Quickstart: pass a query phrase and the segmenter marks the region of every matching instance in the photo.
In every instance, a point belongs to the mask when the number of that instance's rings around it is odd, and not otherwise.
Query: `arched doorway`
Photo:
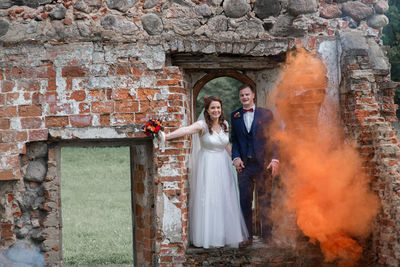
[[[203,97],[214,96],[222,97],[223,103],[224,115],[230,126],[230,113],[241,106],[238,95],[238,89],[241,85],[246,84],[250,85],[254,90],[257,97],[256,83],[247,76],[238,71],[221,71],[219,72],[206,74],[196,82],[193,88],[193,106],[192,108],[194,116],[193,120],[196,120],[204,106],[204,102]],[[253,235],[260,235],[260,222],[258,202],[256,193],[254,194],[253,203]]]
[[[223,71],[221,72],[211,73],[205,75],[195,83],[193,90],[193,109],[194,119],[198,117],[201,110],[202,110],[204,101],[203,97],[213,96],[212,95],[221,97],[223,101],[224,105],[224,113],[225,117],[229,123],[230,113],[234,110],[240,106],[240,102],[238,98],[238,94],[237,89],[243,84],[247,84],[256,90],[256,85],[250,78],[243,74],[237,71]]]

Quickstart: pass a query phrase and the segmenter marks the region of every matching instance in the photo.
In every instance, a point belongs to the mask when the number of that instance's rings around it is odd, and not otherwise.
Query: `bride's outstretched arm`
[[[231,158],[232,156],[232,147],[230,143],[229,142],[225,148],[228,153]]]
[[[169,140],[181,137],[187,135],[193,134],[195,133],[199,133],[202,129],[201,123],[198,121],[189,126],[179,128],[176,130],[170,133],[166,134],[165,139],[165,140]]]

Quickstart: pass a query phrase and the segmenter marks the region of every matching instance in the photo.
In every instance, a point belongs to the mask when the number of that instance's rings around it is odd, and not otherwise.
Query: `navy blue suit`
[[[267,109],[256,107],[254,113],[254,117],[250,132],[247,131],[243,117],[243,108],[239,108],[231,113],[231,121],[232,129],[231,133],[232,145],[232,160],[239,157],[244,163],[245,167],[238,176],[241,209],[251,238],[253,234],[252,227],[252,206],[254,186],[256,183],[256,187],[260,209],[262,232],[261,234],[263,238],[268,238],[271,234],[271,226],[268,222],[268,215],[271,204],[271,196],[266,187],[267,178],[266,165],[273,159],[279,159],[277,146],[269,140],[268,131],[273,121],[273,115],[271,111]]]

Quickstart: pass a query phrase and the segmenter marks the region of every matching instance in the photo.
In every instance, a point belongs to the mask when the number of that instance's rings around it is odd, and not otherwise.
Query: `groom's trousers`
[[[240,174],[238,172],[238,179],[240,198],[240,203],[245,222],[249,233],[249,237],[252,238],[253,234],[253,226],[252,219],[253,215],[252,208],[254,185],[256,188],[256,193],[258,197],[258,201],[260,214],[261,230],[261,236],[263,239],[267,239],[271,237],[272,226],[268,218],[271,207],[271,187],[266,184],[271,182],[271,178],[267,174],[262,165],[254,158],[249,158],[244,161],[245,167]]]

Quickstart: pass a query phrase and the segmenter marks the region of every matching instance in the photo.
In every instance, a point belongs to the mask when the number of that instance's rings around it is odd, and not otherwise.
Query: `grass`
[[[87,148],[77,147],[64,147],[61,154],[61,194],[63,229],[63,244],[64,266],[132,266],[133,262],[130,178],[130,159],[128,147],[91,147]]]

